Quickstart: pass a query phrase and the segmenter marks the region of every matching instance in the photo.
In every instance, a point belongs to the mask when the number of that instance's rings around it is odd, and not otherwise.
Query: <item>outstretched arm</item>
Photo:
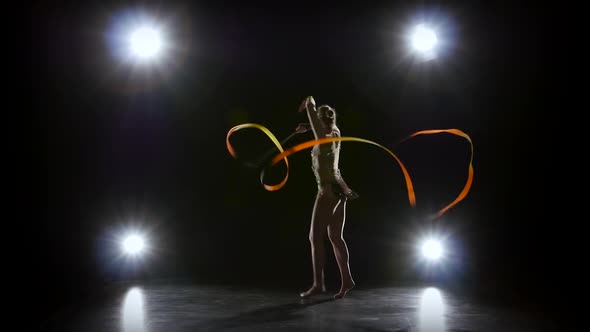
[[[311,125],[308,123],[300,123],[295,130],[296,133],[301,134],[302,134],[310,130],[311,130]]]

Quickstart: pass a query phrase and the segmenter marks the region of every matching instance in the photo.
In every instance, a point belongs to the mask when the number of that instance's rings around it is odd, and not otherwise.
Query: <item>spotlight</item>
[[[146,68],[157,68],[169,62],[170,56],[174,55],[174,28],[166,18],[161,15],[155,16],[146,12],[135,10],[125,10],[114,14],[105,34],[106,41],[114,57],[128,65],[136,66]]]
[[[150,59],[156,57],[162,48],[162,43],[161,34],[156,28],[148,26],[143,26],[134,29],[129,36],[129,44],[131,53],[138,58],[144,60]]]
[[[130,234],[125,237],[122,242],[122,249],[124,253],[131,256],[135,256],[141,254],[145,249],[145,241],[143,237],[138,234]]]
[[[443,253],[442,243],[441,245],[440,241],[433,239],[429,239],[424,241],[421,248],[423,256],[429,260],[434,261],[438,260],[442,257]]]
[[[419,24],[413,29],[409,38],[412,49],[421,57],[425,60],[430,60],[436,58],[436,48],[439,41],[434,30],[424,24]]]

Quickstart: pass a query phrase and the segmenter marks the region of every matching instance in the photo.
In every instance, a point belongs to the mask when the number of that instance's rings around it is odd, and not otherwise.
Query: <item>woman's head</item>
[[[335,109],[327,105],[323,105],[318,108],[318,115],[324,124],[329,125],[335,125],[336,121],[336,114]]]

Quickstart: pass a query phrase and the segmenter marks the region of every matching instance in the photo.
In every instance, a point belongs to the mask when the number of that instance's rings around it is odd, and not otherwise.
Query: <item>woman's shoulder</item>
[[[340,136],[340,131],[338,127],[334,126],[331,131],[328,135],[331,137],[336,137]]]

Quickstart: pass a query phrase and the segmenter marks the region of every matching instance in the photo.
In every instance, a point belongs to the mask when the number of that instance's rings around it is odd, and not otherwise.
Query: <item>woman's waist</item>
[[[326,184],[334,182],[339,179],[341,178],[341,173],[339,169],[337,168],[331,169],[323,168],[321,169],[314,169],[314,173],[317,181],[319,182],[317,183],[326,183]]]
[[[340,169],[336,166],[332,167],[312,167],[314,174],[340,174]]]

